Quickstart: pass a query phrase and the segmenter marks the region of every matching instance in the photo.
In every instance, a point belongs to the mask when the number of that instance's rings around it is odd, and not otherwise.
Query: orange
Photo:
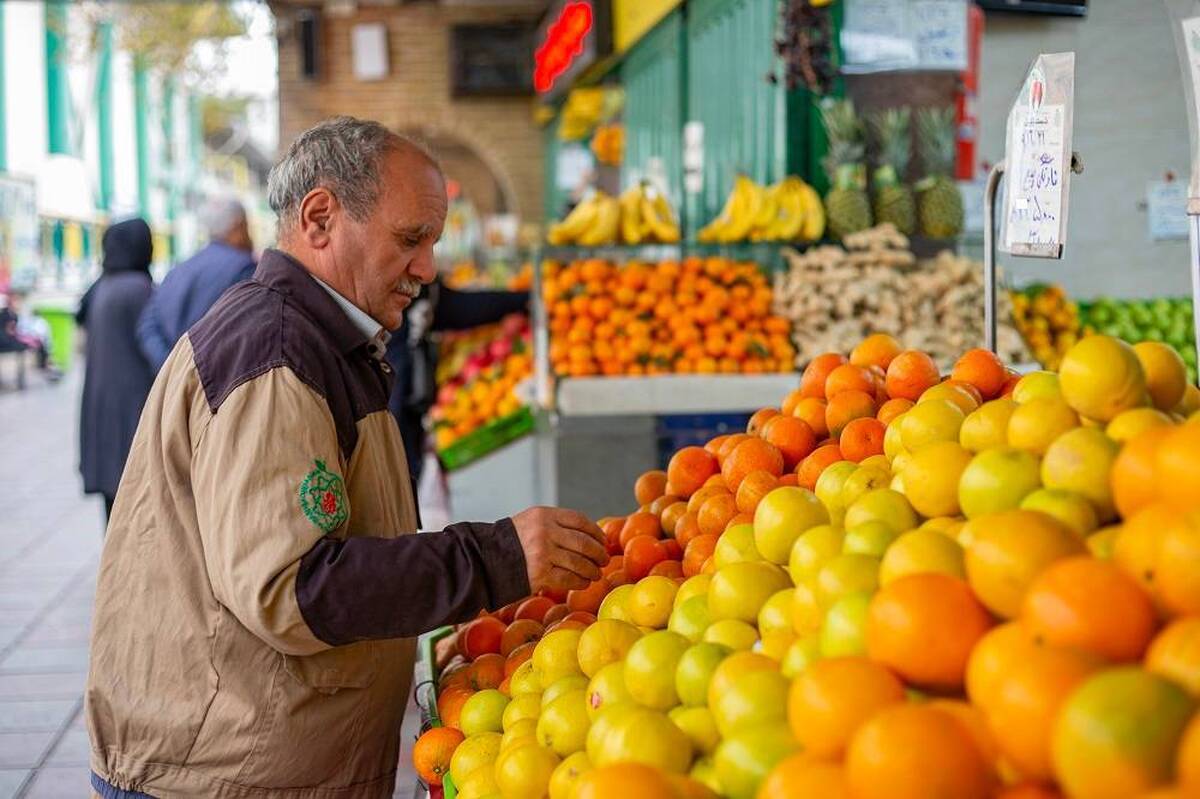
[[[849,364],[842,364],[831,371],[827,377],[825,387],[825,399],[830,400],[840,393],[851,390],[862,391],[873,396],[875,391],[875,383],[872,375],[866,368]]]
[[[1047,782],[1053,777],[1051,746],[1054,722],[1062,705],[1075,687],[1084,681],[1100,664],[1099,659],[1076,650],[1050,647],[1032,647],[1001,676],[993,694],[989,695],[982,706],[989,719],[990,728],[1005,759],[1024,777]]]
[[[951,373],[952,379],[964,381],[975,387],[984,400],[992,399],[999,395],[1008,379],[1008,375],[1005,367],[997,355],[989,350],[976,348],[965,352],[955,364]]]
[[[1164,537],[1171,528],[1182,521],[1174,510],[1162,503],[1155,502],[1142,507],[1124,520],[1113,542],[1112,560],[1128,575],[1134,579],[1153,598],[1158,597],[1157,567]]]
[[[1155,478],[1156,459],[1159,444],[1174,430],[1168,426],[1149,428],[1126,442],[1111,467],[1110,478],[1114,503],[1123,518],[1127,518],[1140,508],[1154,501],[1158,496],[1159,488]]]
[[[687,502],[676,500],[663,509],[660,515],[660,525],[666,534],[672,536],[676,536],[676,529],[679,522],[687,511]]]
[[[474,660],[469,669],[470,676],[467,683],[476,691],[499,687],[505,676],[505,656],[495,653],[488,653]],[[521,623],[528,620],[517,620],[514,624]]]
[[[723,532],[729,520],[735,516],[738,510],[734,496],[727,492],[712,495],[701,505],[697,515],[697,522],[701,534],[707,534],[718,535]]]
[[[647,536],[657,539],[661,534],[661,528],[659,518],[651,513],[644,511],[638,511],[627,517],[619,538],[623,550],[629,541],[638,536]]]
[[[854,799],[929,799],[936,797],[959,799],[986,799],[989,793],[988,768],[966,729],[950,714],[932,707],[912,704],[899,704],[882,710],[860,728],[850,743],[845,764],[847,780]]]
[[[611,554],[619,554],[621,550],[620,539],[620,534],[624,526],[625,521],[625,517],[613,517],[598,523],[604,533],[606,550]]]
[[[986,716],[982,709],[963,700],[955,699],[935,699],[929,702],[929,707],[942,711],[953,717],[967,733],[986,764],[990,773],[994,775],[1000,760],[999,750],[995,737],[992,733]]]
[[[1175,508],[1185,511],[1200,507],[1200,424],[1185,424],[1173,428],[1159,441],[1155,458],[1155,480],[1160,496]]]
[[[422,734],[414,744],[412,756],[414,769],[421,778],[433,785],[441,785],[443,776],[449,772],[450,760],[455,750],[465,737],[460,730],[450,727],[434,727]]]
[[[799,388],[788,393],[782,402],[779,410],[782,415],[792,415],[797,405],[803,397]]]
[[[1033,582],[1024,598],[1021,617],[1033,634],[1051,646],[1077,647],[1114,661],[1131,661],[1140,658],[1153,636],[1156,624],[1154,608],[1149,598],[1136,582],[1111,562],[1081,556],[1060,560],[1047,567]]]
[[[686,507],[688,511],[698,513],[700,508],[708,498],[717,494],[729,493],[728,489],[723,485],[723,478],[718,474],[710,478],[710,482],[703,486],[689,497]]]
[[[473,660],[481,655],[491,652],[500,653],[501,641],[506,625],[496,617],[484,616],[466,624],[458,634],[460,652],[469,660]],[[521,608],[534,599],[543,600],[545,604],[535,620],[540,621],[540,617],[554,602],[536,597],[521,604]],[[524,618],[531,618],[530,616],[520,616],[520,608],[518,608],[518,616]]]
[[[829,444],[817,448],[801,462],[796,471],[799,486],[811,490],[815,489],[816,483],[824,469],[831,464],[845,459],[838,445],[834,444]]]
[[[1176,773],[1180,784],[1192,789],[1200,789],[1200,712],[1196,712],[1183,735],[1177,751],[1176,764]]]
[[[535,641],[542,635],[543,627],[541,623],[528,619],[515,620],[507,627],[502,635],[500,649],[500,655],[506,657],[520,646],[531,641]]]
[[[883,455],[883,441],[886,430],[886,424],[875,418],[867,417],[862,417],[850,421],[843,430],[839,439],[839,446],[845,459],[856,463],[874,455]]]
[[[718,461],[718,473],[725,460],[732,451],[742,442],[753,437],[744,433],[728,435],[718,451],[716,456]]]
[[[1160,632],[1152,642],[1145,656],[1145,669],[1173,680],[1186,690],[1194,697],[1200,699],[1200,615],[1176,619]]]
[[[582,612],[594,614],[598,611],[600,605],[609,588],[608,584],[603,578],[592,582],[584,589],[568,591],[566,603],[570,612]]]
[[[851,799],[841,764],[825,762],[805,753],[791,755],[776,764],[759,787],[756,799],[809,799],[815,797],[823,799]]]
[[[457,728],[459,724],[459,719],[463,705],[475,693],[471,688],[464,686],[456,686],[441,691],[437,701],[438,716],[444,726]]]
[[[702,447],[684,447],[674,454],[668,464],[667,475],[672,494],[682,497],[688,497],[703,485],[707,479],[718,471],[716,458]]]
[[[1051,788],[1035,783],[1022,783],[1002,789],[993,795],[993,799],[1063,799],[1059,792]]]
[[[777,486],[779,478],[765,470],[757,470],[746,475],[739,486],[735,497],[737,510],[742,513],[752,514],[763,497]]]
[[[681,546],[685,547],[692,539],[701,534],[698,521],[699,511],[686,510],[684,514],[680,517],[676,525],[674,538]]]
[[[760,409],[751,416],[748,422],[746,432],[751,435],[759,435],[763,427],[768,420],[780,414],[779,410],[770,407]]]
[[[840,393],[827,401],[825,422],[831,438],[837,439],[847,424],[854,419],[873,416],[875,412],[875,403],[872,395],[860,390],[848,390]]]
[[[830,373],[837,367],[847,363],[846,358],[838,353],[825,353],[812,359],[802,373],[800,389],[802,396],[826,399],[825,391],[826,381]]]
[[[962,685],[971,649],[991,626],[991,617],[963,580],[947,575],[933,572],[905,575],[882,587],[871,600],[868,611],[866,636],[868,656],[893,669],[908,682],[935,688],[956,688]]]
[[[936,365],[928,354],[915,350],[907,350],[897,355],[888,366],[886,374],[886,389],[889,397],[908,399],[915,402],[927,389],[940,382],[940,375]]]
[[[646,505],[641,506],[649,512],[661,518],[663,511],[671,505],[681,501],[679,497],[672,495],[665,494],[656,498]]]
[[[820,758],[840,759],[857,729],[883,707],[905,701],[904,686],[887,668],[864,657],[837,657],[815,661],[792,682],[788,697],[787,717],[794,736],[807,753]]]
[[[1027,510],[1010,510],[978,516],[970,521],[971,541],[964,554],[968,582],[978,598],[992,611],[1003,618],[1013,618],[1020,612],[1022,600],[1031,583],[1045,567],[1059,559],[1083,554],[1086,550],[1079,536],[1059,521],[1044,513]]]
[[[596,767],[585,772],[579,779],[572,794],[572,799],[608,799],[615,796],[624,799],[658,799],[675,796],[675,790],[664,771],[656,767],[634,762],[619,762]]]
[[[512,675],[520,665],[531,657],[533,650],[536,646],[536,642],[528,642],[516,648],[505,658],[504,673],[506,679]]]
[[[815,448],[817,438],[811,427],[804,421],[792,416],[776,415],[768,420],[762,428],[760,433],[763,439],[775,446],[783,456],[785,471],[790,471]]]
[[[667,483],[667,472],[656,469],[652,471],[647,471],[637,478],[637,482],[634,483],[634,496],[637,500],[637,505],[648,505],[660,497],[666,491]]]
[[[725,459],[721,469],[725,482],[731,491],[736,491],[744,477],[753,471],[764,470],[777,477],[782,474],[784,466],[783,454],[775,446],[760,438],[749,438],[737,444]]]
[[[690,577],[700,573],[704,564],[711,556],[715,550],[718,536],[714,535],[698,535],[689,541],[685,547],[682,563],[683,576]]]
[[[886,370],[890,363],[902,350],[900,343],[890,335],[882,333],[876,333],[868,336],[855,346],[850,355],[850,363],[858,366],[865,367],[874,365]]]
[[[1076,688],[1061,708],[1055,726],[1053,744],[1053,760],[1059,785],[1068,796],[1101,799],[1114,799],[1136,796],[1145,791],[1168,784],[1173,776],[1177,749],[1195,708],[1195,701],[1173,682],[1132,665],[1097,672]]]
[[[876,415],[877,419],[887,425],[891,424],[893,420],[914,406],[915,403],[911,400],[903,398],[895,398],[888,400],[881,405]]]
[[[716,457],[720,448],[723,444],[730,436],[728,435],[719,435],[708,441],[704,446],[704,450]]]
[[[1172,612],[1181,613],[1200,614],[1200,527],[1194,517],[1176,519],[1163,535],[1155,575],[1158,583],[1159,595],[1164,605]]]
[[[624,569],[630,579],[637,581],[648,575],[654,566],[667,558],[667,553],[660,544],[663,543],[648,535],[639,535],[630,539],[624,548]]]
[[[827,403],[824,399],[809,397],[800,400],[793,409],[792,415],[808,424],[815,436],[819,439],[828,435],[828,429],[825,419]]]

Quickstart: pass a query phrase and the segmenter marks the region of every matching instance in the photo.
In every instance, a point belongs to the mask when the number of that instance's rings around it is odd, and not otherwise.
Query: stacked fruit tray
[[[1200,391],[1188,384],[1179,358],[1163,343],[1136,350],[1113,336],[1086,336],[1065,353],[1060,369],[1016,376],[988,351],[968,350],[944,376],[928,355],[876,334],[845,355],[828,352],[810,362],[797,391],[752,415],[746,431],[675,452],[665,472],[648,471],[635,483],[630,513],[599,521],[611,559],[588,587],[564,594],[544,592],[459,626],[456,659],[438,678],[438,710],[445,727],[417,741],[417,770],[433,783],[451,773],[461,797],[854,797],[860,799],[1200,796],[1200,423]]]
[[[634,260],[621,265],[595,258],[566,263],[546,262],[542,292],[550,335],[549,358],[555,374],[571,377],[689,373],[768,373],[793,371],[794,348],[788,337],[790,326],[787,320],[771,313],[773,292],[759,264],[715,257],[694,257],[650,263]]]
[[[459,468],[532,430],[533,416],[518,395],[517,386],[532,374],[532,358],[530,352],[531,333],[527,315],[514,313],[497,324],[447,336],[442,340],[437,376],[439,389],[436,402],[430,413],[438,456],[447,469]]]

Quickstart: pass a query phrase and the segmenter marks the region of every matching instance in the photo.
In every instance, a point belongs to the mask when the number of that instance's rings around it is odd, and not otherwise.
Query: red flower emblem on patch
[[[334,492],[326,490],[321,498],[321,508],[324,513],[332,515],[338,510],[338,501]]]

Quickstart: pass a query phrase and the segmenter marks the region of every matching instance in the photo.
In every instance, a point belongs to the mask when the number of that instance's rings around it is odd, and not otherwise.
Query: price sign
[[[1074,53],[1039,55],[1031,68],[1008,117],[1005,166],[1006,178],[1003,248],[1014,255],[1030,257],[1061,258],[1066,236],[1069,176],[1071,172],[1071,130],[1073,95]]]

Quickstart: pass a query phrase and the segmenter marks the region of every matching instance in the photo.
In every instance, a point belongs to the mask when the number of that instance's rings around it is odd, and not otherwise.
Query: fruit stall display
[[[445,277],[446,285],[457,290],[493,290],[526,291],[532,289],[533,267],[531,262],[525,262],[518,268],[512,264],[501,261],[496,261],[486,266],[482,266],[472,261],[465,261],[452,265]]]
[[[841,245],[826,245],[803,252],[785,251],[787,271],[776,275],[774,285],[775,313],[790,319],[798,367],[825,351],[847,349],[872,330],[898,337],[906,347],[928,351],[941,367],[950,367],[958,353],[984,342],[983,319],[984,290],[982,264],[946,251],[934,258],[918,260],[911,250],[908,238],[889,223],[847,235]],[[1007,363],[1022,364],[1032,360],[1019,334],[1009,322],[1008,297],[1000,295],[998,311],[998,343],[1001,356]]]
[[[1162,298],[1143,300],[1130,300],[1101,297],[1086,301],[1072,301],[1060,285],[1038,283],[1011,292],[1014,320],[1040,363],[1054,369],[1062,356],[1083,334],[1102,333],[1135,344],[1148,341],[1165,342],[1177,351],[1186,365],[1189,382],[1197,382],[1197,355],[1195,346],[1193,309],[1190,298]]]
[[[755,373],[792,372],[795,351],[788,337],[790,326],[786,319],[771,313],[773,293],[759,265],[714,256],[652,262],[630,261],[621,265],[595,258],[564,263],[546,262],[542,290],[550,337],[548,356],[554,372],[560,376],[631,375],[682,373]]]
[[[665,471],[647,472],[636,481],[627,515],[598,520],[611,558],[588,587],[561,595],[544,592],[458,626],[455,656],[437,677],[439,726],[424,733],[414,747],[415,768],[430,783],[454,783],[460,797],[581,799],[663,797],[910,799],[1111,799],[1200,796],[1200,391],[1187,383],[1181,358],[1155,341],[1136,349],[1109,335],[1086,336],[1065,353],[1060,369],[1018,376],[987,350],[969,350],[943,375],[930,355],[877,333],[848,353],[828,352],[810,360],[797,391],[753,415],[745,432],[676,451]]]
[[[528,317],[524,314],[511,314],[498,323],[466,331],[444,334],[441,341],[436,380],[439,387],[436,401],[430,413],[436,451],[446,468],[458,468],[508,442],[532,429],[532,415],[516,391],[517,385],[532,375],[531,332]]]

